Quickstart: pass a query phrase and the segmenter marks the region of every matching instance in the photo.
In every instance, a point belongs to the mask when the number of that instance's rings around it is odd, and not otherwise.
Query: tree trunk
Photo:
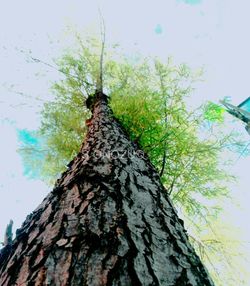
[[[48,285],[87,285],[91,286],[108,285],[118,286],[163,285],[203,285],[214,285],[204,267],[189,242],[181,220],[177,216],[175,209],[167,196],[158,174],[144,153],[131,142],[117,120],[113,118],[112,113],[107,103],[107,97],[101,93],[96,93],[92,107],[92,118],[87,122],[88,128],[88,133],[80,152],[69,165],[67,170],[57,182],[53,190],[33,213],[27,217],[21,228],[17,232],[15,240],[2,250],[0,258],[0,286],[12,285],[33,285],[37,286]]]

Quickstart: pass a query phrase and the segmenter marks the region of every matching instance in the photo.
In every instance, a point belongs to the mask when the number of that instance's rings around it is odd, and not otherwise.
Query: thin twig
[[[103,67],[104,55],[106,35],[105,24],[104,19],[102,15],[101,11],[99,8],[100,22],[101,40],[101,46],[100,63],[99,78],[97,80],[97,91],[102,92],[103,92]]]
[[[88,86],[92,86],[94,85],[90,83],[77,76],[70,73],[68,73],[64,71],[61,69],[59,69],[55,66],[51,64],[37,58],[31,56],[30,58],[35,62],[44,64],[45,65],[53,69],[54,69],[59,72],[76,79],[80,81],[86,85]]]

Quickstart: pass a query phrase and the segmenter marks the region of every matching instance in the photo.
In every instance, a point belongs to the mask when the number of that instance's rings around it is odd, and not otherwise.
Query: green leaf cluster
[[[214,103],[210,101],[204,106],[204,119],[209,121],[212,122],[217,122],[221,123],[225,121],[224,120],[225,109],[219,105]]]
[[[200,73],[195,73],[185,64],[175,65],[170,58],[165,64],[157,59],[147,59],[139,57],[122,56],[113,51],[105,54],[105,61],[103,67],[103,76],[105,91],[110,97],[110,103],[114,113],[127,131],[132,141],[136,141],[147,154],[152,162],[158,170],[168,193],[173,199],[177,206],[181,206],[188,213],[195,215],[217,213],[218,205],[208,210],[203,200],[207,199],[214,200],[227,194],[227,189],[223,183],[231,178],[221,167],[220,156],[225,144],[224,138],[215,137],[201,138],[200,134],[205,118],[210,121],[212,109],[217,115],[218,111],[210,102],[208,108],[201,108],[194,111],[187,108],[186,99],[193,90],[193,84],[199,79]],[[54,100],[45,104],[43,109],[41,127],[36,133],[37,138],[43,142],[42,146],[31,146],[23,141],[20,148],[26,168],[29,168],[31,177],[39,174],[45,181],[52,183],[66,167],[67,163],[78,153],[86,132],[85,120],[91,116],[85,105],[85,101],[88,96],[94,93],[98,75],[99,61],[99,47],[97,42],[92,40],[84,42],[78,37],[78,47],[73,51],[68,51],[56,62],[58,69],[63,75],[61,80],[53,84],[51,89],[55,96]],[[32,155],[31,149],[36,153],[40,151],[43,155],[37,165],[37,157]]]

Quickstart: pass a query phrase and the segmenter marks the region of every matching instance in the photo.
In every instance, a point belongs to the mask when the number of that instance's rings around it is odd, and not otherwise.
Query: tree
[[[140,150],[136,144],[130,141],[125,131],[114,117],[108,105],[108,97],[101,92],[96,92],[92,102],[92,118],[87,121],[88,133],[79,153],[70,163],[67,170],[57,182],[53,190],[36,210],[27,218],[12,244],[2,252],[0,268],[0,285],[7,285],[179,285],[214,285],[189,242],[183,226],[183,222],[178,218],[176,212],[165,191],[158,174],[146,155]]]
[[[210,228],[214,223],[215,215],[219,213],[221,207],[220,203],[228,192],[222,181],[228,177],[223,170],[223,161],[220,155],[225,146],[233,146],[228,138],[221,136],[221,128],[217,134],[214,132],[216,125],[221,125],[224,118],[223,109],[217,105],[210,103],[202,109],[194,111],[186,108],[186,98],[197,80],[186,65],[173,65],[170,59],[165,65],[156,60],[143,60],[135,56],[123,58],[116,55],[112,58],[107,57],[106,52],[104,66],[104,78],[107,94],[112,94],[111,101],[112,108],[132,139],[139,143],[142,149],[149,154],[151,161],[162,175],[161,179],[185,223],[188,233],[202,260],[208,268],[217,285],[233,285],[239,280],[235,273],[239,273],[239,267],[235,260],[235,253],[230,252],[231,256],[227,261],[233,261],[234,268],[229,271],[223,271],[227,268],[222,265],[218,266],[221,282],[216,280],[216,257],[211,256],[210,249],[215,249],[214,253],[223,255],[222,250],[226,248],[218,243],[218,231]],[[28,58],[33,61],[43,63],[45,67],[56,69],[64,76],[61,81],[55,83],[52,89],[57,94],[54,102],[47,103],[44,112],[42,129],[32,132],[25,130],[20,130],[19,134],[22,142],[21,151],[24,158],[25,173],[33,177],[42,177],[47,181],[54,182],[55,178],[66,168],[67,162],[77,154],[86,131],[85,120],[89,116],[89,112],[83,105],[86,95],[93,93],[96,82],[96,72],[99,68],[99,57],[100,47],[92,45],[88,46],[78,36],[78,42],[80,49],[71,49],[59,60],[52,65],[35,58]],[[169,120],[165,125],[163,106],[165,102]],[[227,242],[232,239],[226,235],[226,246],[231,252],[232,248]],[[208,238],[202,231],[207,231],[213,234]],[[240,145],[241,150],[246,150],[245,145]],[[143,131],[142,126],[150,127]],[[204,131],[210,135],[204,137]],[[166,145],[169,152],[164,152]],[[157,65],[158,73],[154,69]],[[235,247],[235,238],[232,243]],[[42,65],[38,65],[39,71]],[[211,201],[217,202],[211,205]],[[209,261],[205,258],[209,255]],[[236,282],[232,282],[233,277]],[[230,280],[231,284],[226,279]]]
[[[208,228],[210,222],[220,210],[220,199],[228,195],[228,190],[224,182],[233,179],[222,167],[221,154],[226,146],[231,145],[232,136],[226,136],[219,132],[211,132],[223,122],[222,110],[216,105],[210,103],[194,111],[187,108],[185,101],[200,73],[195,74],[185,65],[175,66],[170,58],[165,65],[156,59],[131,58],[105,54],[103,78],[107,92],[110,96],[110,103],[116,117],[121,123],[132,141],[137,143],[148,155],[150,160],[159,172],[162,182],[177,208],[182,211],[186,220],[190,220],[189,232],[192,228],[197,228],[199,233],[202,225]],[[52,89],[56,96],[54,101],[45,104],[42,116],[42,125],[39,131],[31,132],[21,129],[20,134],[22,145],[20,150],[25,160],[26,172],[41,177],[50,182],[64,170],[69,160],[76,155],[80,147],[82,139],[87,130],[85,121],[89,116],[89,112],[84,105],[85,99],[94,92],[99,66],[98,45],[91,42],[89,46],[78,37],[79,50],[67,51],[63,57],[56,61],[57,68],[63,75],[62,80],[53,84]],[[207,239],[203,244],[203,252],[210,248],[211,244]],[[201,241],[198,234],[195,241]],[[209,208],[206,199],[210,199]],[[207,263],[206,256],[201,256]]]
[[[136,142],[149,156],[150,160],[156,168],[161,176],[161,180],[174,203],[184,219],[193,244],[197,250],[204,263],[209,267],[211,275],[218,285],[224,285],[225,280],[238,281],[235,272],[238,267],[235,263],[230,263],[230,270],[223,274],[221,269],[229,269],[228,265],[235,255],[229,252],[233,248],[228,246],[229,237],[226,243],[211,226],[218,217],[221,206],[221,200],[228,196],[227,182],[233,178],[225,169],[223,154],[225,149],[237,146],[241,149],[245,149],[244,145],[239,145],[239,138],[233,135],[223,134],[224,109],[210,101],[196,110],[187,109],[187,99],[201,73],[194,73],[185,65],[174,65],[170,58],[165,65],[157,59],[143,59],[139,57],[123,57],[119,54],[111,54],[106,52],[103,67],[103,78],[107,92],[110,96],[110,103],[115,115],[126,130],[131,140]],[[55,94],[54,101],[46,103],[42,115],[42,124],[40,130],[32,132],[21,129],[19,133],[22,144],[20,151],[23,155],[25,170],[31,177],[38,176],[51,183],[64,170],[67,164],[78,152],[84,135],[87,131],[85,121],[89,116],[89,110],[84,106],[85,98],[93,93],[97,83],[99,64],[99,52],[101,48],[96,42],[87,44],[78,36],[78,43],[74,46],[79,48],[67,50],[63,57],[56,61],[54,66],[63,76],[62,80],[53,84],[52,90]],[[224,260],[220,259],[220,274],[218,277],[215,265],[218,259],[213,253],[219,254]],[[203,234],[204,229],[210,233],[210,237]],[[42,61],[33,58],[37,63]]]
[[[200,217],[215,214],[219,209],[218,204],[214,203],[214,207],[207,209],[203,202],[205,198],[212,201],[228,195],[228,189],[224,183],[233,178],[220,166],[223,162],[220,157],[224,147],[229,144],[230,136],[225,136],[221,133],[216,134],[204,127],[204,121],[208,121],[207,110],[202,107],[195,111],[187,109],[185,100],[192,90],[192,85],[200,73],[195,74],[185,65],[175,66],[170,58],[165,65],[156,59],[130,58],[107,54],[104,66],[103,78],[107,92],[110,96],[111,106],[116,117],[125,128],[132,141],[136,141],[147,154],[159,173],[166,189],[176,205],[190,215]],[[42,124],[40,130],[32,133],[25,130],[20,131],[21,144],[20,151],[25,162],[25,167],[30,166],[27,171],[32,176],[37,175],[52,183],[64,169],[67,163],[78,152],[83,136],[86,132],[86,128],[83,118],[87,119],[90,113],[84,106],[84,101],[88,95],[93,94],[99,66],[98,54],[95,50],[97,44],[84,45],[79,37],[80,48],[75,51],[67,52],[61,59],[57,60],[58,70],[62,72],[64,76],[62,80],[53,84],[52,89],[56,96],[54,101],[45,104],[42,116]],[[209,134],[203,138],[199,135],[201,129]]]

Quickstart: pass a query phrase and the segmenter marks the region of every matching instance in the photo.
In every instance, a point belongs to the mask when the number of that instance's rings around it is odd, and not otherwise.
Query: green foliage
[[[223,108],[219,105],[209,101],[205,106],[204,109],[204,116],[205,120],[207,120],[211,122],[217,122],[221,123],[224,122],[224,117],[225,109]]]
[[[126,67],[126,83],[122,89],[111,91],[111,105],[116,117],[120,120],[130,135],[131,139],[137,141],[142,148],[149,156],[161,175],[162,181],[177,206],[181,206],[188,213],[194,215],[206,215],[207,210],[202,200],[206,198],[211,200],[228,194],[228,190],[222,183],[232,178],[219,167],[220,154],[226,143],[223,137],[208,138],[201,140],[198,134],[204,121],[204,114],[202,114],[202,108],[195,112],[187,110],[185,100],[192,90],[191,84],[195,79],[190,70],[186,65],[174,66],[170,59],[167,64],[163,64],[157,60],[153,60],[153,65],[145,60],[131,67]],[[219,210],[218,205],[210,208],[209,213],[214,215]],[[117,69],[125,69],[120,64]],[[119,74],[116,69],[115,75]]]
[[[193,228],[193,233],[189,235],[190,240],[201,259],[206,266],[216,286],[220,286],[249,285],[248,281],[250,277],[249,272],[246,266],[249,255],[246,251],[248,249],[247,245],[249,242],[239,240],[240,232],[236,227],[231,225],[230,221],[227,222],[215,219],[212,224],[208,221],[203,224],[199,224],[200,231],[198,231]],[[193,220],[189,222],[187,217],[186,224],[190,223],[193,225]]]
[[[222,184],[230,178],[220,167],[219,161],[221,152],[225,143],[224,138],[209,137],[202,140],[199,135],[204,118],[211,119],[211,114],[213,110],[218,114],[218,110],[211,102],[202,114],[202,108],[196,111],[189,111],[185,103],[186,97],[192,92],[192,84],[197,80],[199,75],[192,73],[188,66],[183,64],[175,66],[170,58],[166,64],[161,63],[158,59],[148,59],[121,57],[114,54],[105,56],[103,76],[104,80],[104,86],[111,100],[111,105],[115,115],[122,123],[132,140],[136,141],[149,156],[152,162],[159,171],[163,182],[169,194],[173,199],[177,206],[181,206],[187,213],[194,215],[206,215],[207,211],[204,202],[204,198],[214,200],[227,194],[227,188]],[[20,150],[25,156],[25,165],[34,171],[32,175],[39,174],[48,182],[53,182],[66,167],[66,165],[79,150],[86,132],[85,121],[90,115],[84,104],[86,97],[94,92],[99,65],[98,45],[92,41],[84,43],[78,37],[79,47],[72,52],[67,51],[57,62],[58,68],[65,76],[62,80],[53,84],[52,91],[55,95],[54,101],[45,104],[42,116],[42,123],[37,135],[44,143],[43,148],[43,156],[36,165],[31,162],[37,157],[27,156],[27,149],[37,152],[36,147],[24,143]],[[213,212],[211,207],[208,213],[215,214],[218,210],[218,206],[214,205]]]

